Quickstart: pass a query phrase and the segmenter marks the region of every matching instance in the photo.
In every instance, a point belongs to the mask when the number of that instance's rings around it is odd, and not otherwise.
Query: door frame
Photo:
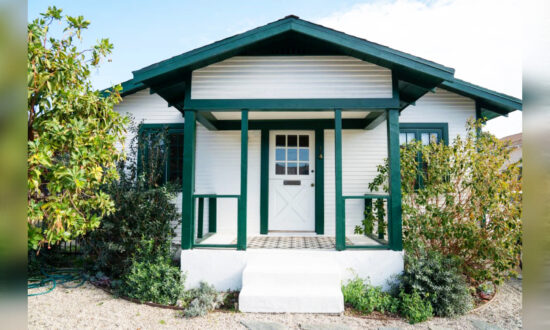
[[[307,130],[314,131],[315,141],[314,153],[315,161],[315,229],[315,233],[319,235],[324,235],[324,142],[324,129],[315,125],[306,125],[303,127],[290,129],[286,128],[284,123],[274,123],[273,127],[261,129],[261,157],[260,200],[260,234],[268,234],[269,222],[269,165],[270,155],[269,144],[270,130],[300,131]]]

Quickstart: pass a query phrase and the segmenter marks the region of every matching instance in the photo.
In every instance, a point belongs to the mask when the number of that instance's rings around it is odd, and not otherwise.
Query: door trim
[[[288,129],[282,126],[276,125],[272,128],[265,128],[261,129],[261,141],[260,194],[260,234],[267,235],[269,226],[269,138],[271,130],[305,130],[303,129]],[[324,144],[324,128],[314,128],[315,144],[315,149],[314,153],[315,159],[315,205],[314,209],[315,217],[315,234],[324,235]]]

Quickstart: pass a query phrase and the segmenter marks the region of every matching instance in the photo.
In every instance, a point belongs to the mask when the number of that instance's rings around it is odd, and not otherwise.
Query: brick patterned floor
[[[317,236],[255,236],[247,238],[247,248],[283,249],[335,249],[335,237],[323,236],[315,237]],[[353,245],[353,243],[348,239],[346,239],[346,245]],[[236,244],[236,239],[235,241],[231,244]]]

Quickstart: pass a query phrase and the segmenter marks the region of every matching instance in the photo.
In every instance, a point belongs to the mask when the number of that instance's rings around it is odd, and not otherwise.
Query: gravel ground
[[[58,287],[47,295],[28,297],[28,329],[158,329],[167,328],[190,329],[246,329],[241,322],[249,323],[260,322],[272,322],[280,328],[295,329],[309,328],[314,329],[370,329],[387,328],[418,329],[499,329],[490,325],[506,329],[517,329],[522,327],[521,314],[521,280],[512,280],[500,287],[496,297],[489,303],[457,319],[436,318],[413,326],[401,320],[383,320],[364,317],[354,317],[346,313],[341,316],[312,314],[249,314],[230,312],[215,312],[203,317],[191,319],[180,318],[178,311],[142,305],[116,298],[90,284],[73,289]]]

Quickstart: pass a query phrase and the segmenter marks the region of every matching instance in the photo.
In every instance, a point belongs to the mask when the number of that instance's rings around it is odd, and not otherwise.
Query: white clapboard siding
[[[386,122],[385,121],[372,130],[343,130],[342,139],[342,163],[343,195],[362,195],[369,192],[368,185],[377,176],[377,166],[382,164],[387,156]],[[325,165],[325,235],[334,235],[335,231],[335,177],[334,148],[334,130],[325,130],[325,146],[324,155]],[[360,224],[363,219],[364,204],[363,200],[346,200],[346,235],[352,234],[355,226]]]
[[[191,99],[250,99],[305,98],[392,98],[392,83],[391,70],[380,66],[347,56],[236,56],[194,71],[192,75]]]
[[[240,131],[209,131],[202,126],[198,124],[197,134],[195,177],[195,190],[197,194],[240,194]],[[248,152],[248,173],[247,226],[248,234],[259,234],[260,220],[260,143],[261,139],[260,131],[249,131]],[[237,233],[237,204],[236,199],[225,199],[218,199],[217,205],[218,233]]]
[[[415,106],[411,105],[404,109],[401,113],[399,120],[402,123],[424,123],[437,122],[448,123],[449,129],[449,142],[452,142],[457,135],[466,136],[466,125],[469,118],[475,118],[475,102],[471,99],[440,88],[437,88],[435,93],[429,92],[423,96],[417,101]]]

